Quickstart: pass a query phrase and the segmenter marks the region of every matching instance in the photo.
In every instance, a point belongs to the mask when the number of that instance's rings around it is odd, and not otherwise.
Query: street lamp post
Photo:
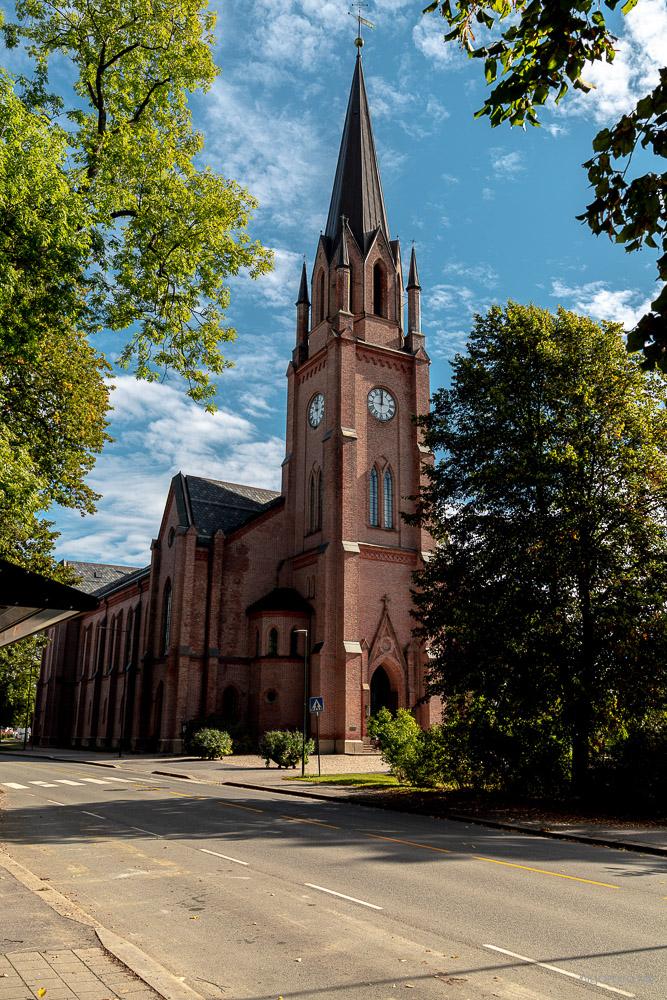
[[[305,748],[307,728],[308,694],[308,651],[309,633],[307,629],[295,629],[295,634],[300,634],[304,635],[304,663],[303,686],[303,715],[302,738],[302,778],[305,774]]]

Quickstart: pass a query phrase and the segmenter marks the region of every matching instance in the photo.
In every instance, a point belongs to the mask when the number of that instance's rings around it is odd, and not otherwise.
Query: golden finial
[[[351,11],[347,11],[350,15],[356,18],[358,25],[358,34],[354,43],[357,48],[359,53],[364,44],[362,33],[362,25],[371,29],[375,29],[375,24],[363,17],[360,11],[368,7],[368,3],[362,2],[362,0],[356,0],[350,5],[356,9],[356,14]]]

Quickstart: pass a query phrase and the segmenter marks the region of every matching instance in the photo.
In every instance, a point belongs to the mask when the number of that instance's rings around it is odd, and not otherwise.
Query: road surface
[[[4,790],[0,838],[11,855],[107,926],[143,949],[208,999],[235,998],[258,1000],[387,1000],[409,989],[414,997],[465,1000],[498,997],[504,1000],[570,1000],[621,996],[663,1000],[667,995],[667,865],[662,858],[487,829],[472,825],[258,791],[146,775],[128,761],[122,770],[48,761],[7,759],[0,760],[0,789]]]

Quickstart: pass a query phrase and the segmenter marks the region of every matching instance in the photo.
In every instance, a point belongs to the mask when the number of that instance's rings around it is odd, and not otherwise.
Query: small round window
[[[266,700],[269,704],[273,704],[277,701],[278,697],[278,692],[274,689],[269,689],[265,695]]]

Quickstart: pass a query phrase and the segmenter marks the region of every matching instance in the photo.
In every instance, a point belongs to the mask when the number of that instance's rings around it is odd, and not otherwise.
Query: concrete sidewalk
[[[300,769],[286,770],[272,766],[267,769],[257,755],[241,756],[214,761],[204,761],[193,757],[141,754],[119,757],[110,753],[53,749],[12,751],[12,758],[26,757],[59,760],[105,767],[126,768],[190,780],[196,780],[319,799],[334,799],[353,802],[364,795],[364,804],[372,804],[372,792],[343,786],[330,786],[285,780],[300,773]],[[488,816],[453,813],[447,818],[515,831],[667,856],[667,825],[652,826],[612,823],[552,821],[547,827],[539,821],[506,819],[500,815]],[[321,758],[322,774],[369,773],[387,773],[389,769],[378,754],[357,755],[326,755]],[[313,776],[317,774],[317,758],[310,758],[305,774]]]
[[[2,928],[0,932],[0,1000],[34,1000],[37,996],[49,1000],[159,1000],[159,995],[101,946],[94,928],[74,921],[56,912],[33,891],[20,883],[3,863],[0,855],[0,910],[2,914]]]

